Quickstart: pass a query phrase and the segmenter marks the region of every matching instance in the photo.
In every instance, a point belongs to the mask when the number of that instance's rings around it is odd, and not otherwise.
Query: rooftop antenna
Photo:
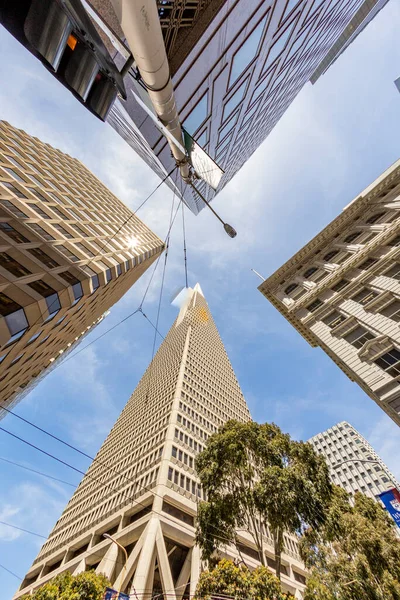
[[[255,270],[256,269],[251,268],[251,271],[257,275],[262,281],[265,281],[265,278],[259,273]]]

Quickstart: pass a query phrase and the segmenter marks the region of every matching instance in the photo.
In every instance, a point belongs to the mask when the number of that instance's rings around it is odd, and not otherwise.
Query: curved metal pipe
[[[159,118],[163,124],[172,134],[177,141],[183,144],[181,127],[172,84],[167,56],[156,4],[156,0],[111,0],[114,9],[125,35],[139,71],[143,82],[148,90],[149,97]],[[183,179],[189,182],[190,178],[189,164],[186,155],[172,142],[168,140],[172,153],[179,168]]]

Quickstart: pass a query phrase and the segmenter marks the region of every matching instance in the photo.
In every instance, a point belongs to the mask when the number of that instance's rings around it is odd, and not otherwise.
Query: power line
[[[184,256],[185,276],[185,285],[187,289],[188,287],[188,280],[187,259],[186,238],[185,224],[184,207],[183,201],[181,205],[182,210],[182,214],[183,234],[183,244]]]
[[[44,536],[40,534],[27,530],[17,526],[6,523],[7,522],[0,521],[0,525],[2,525],[7,526],[31,535],[45,539],[47,539],[47,536]]]
[[[7,572],[12,575],[16,578],[21,581],[23,581],[23,578],[22,578],[6,567],[4,565],[0,564],[0,568],[1,568]]]
[[[0,457],[0,461],[1,460],[15,466],[17,466],[28,471],[39,475],[58,482],[72,487],[75,488],[77,487],[77,484],[73,484],[44,473],[28,467],[19,463],[10,460],[3,457]]]

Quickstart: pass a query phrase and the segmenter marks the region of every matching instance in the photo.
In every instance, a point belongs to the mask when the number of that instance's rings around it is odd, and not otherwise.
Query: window
[[[378,259],[373,258],[369,258],[359,265],[358,266],[359,269],[363,270],[367,270],[371,267],[378,262]]]
[[[243,43],[239,49],[236,52],[233,57],[229,83],[229,88],[235,82],[254,58],[256,54],[261,38],[266,19],[265,17],[256,27]]]
[[[19,181],[25,183],[26,183],[24,179],[13,169],[8,167],[3,167],[4,170],[14,178]]]
[[[56,215],[65,220],[68,219],[68,216],[67,216],[60,210],[56,207],[52,206],[51,209]]]
[[[31,344],[41,335],[42,331],[39,331],[31,336],[27,342],[26,345],[27,346]]]
[[[362,348],[365,343],[370,340],[375,339],[373,338],[377,337],[368,331],[363,327],[359,326],[350,333],[343,338],[346,341],[351,344],[358,349]]]
[[[177,456],[177,449],[174,445],[172,448],[172,457],[176,458]]]
[[[24,194],[15,186],[11,183],[9,182],[1,181],[1,184],[11,191],[14,194],[18,197],[21,198],[26,198],[25,194]]]
[[[80,242],[75,242],[75,246],[84,253],[91,257],[94,257],[95,255],[94,253],[83,244]]]
[[[333,250],[326,254],[323,258],[324,261],[329,262],[335,257],[336,257],[339,252],[338,250]]]
[[[318,271],[318,268],[316,267],[312,267],[307,270],[306,270],[304,274],[303,273],[304,278],[308,279],[310,277],[316,272]]]
[[[106,283],[109,283],[112,279],[112,273],[110,268],[109,267],[106,271]]]
[[[400,280],[400,265],[399,263],[395,263],[389,270],[383,273],[383,274],[385,277],[389,277],[398,280]]]
[[[400,351],[394,347],[393,349],[383,355],[373,362],[393,377],[397,377],[400,373]]]
[[[76,262],[80,260],[76,255],[72,253],[69,249],[62,245],[58,245],[60,246],[56,246],[57,250],[61,252],[63,254],[68,258],[74,262]]]
[[[363,288],[360,292],[351,298],[353,301],[357,302],[362,305],[365,305],[371,301],[377,296],[378,296],[378,293],[371,290],[367,288]]]
[[[385,212],[379,212],[381,213],[376,213],[367,219],[366,223],[369,224],[373,224],[375,223],[385,215]]]
[[[93,292],[97,290],[98,289],[100,285],[99,283],[99,279],[97,274],[96,274],[91,277]]]
[[[286,29],[282,35],[277,39],[271,47],[265,64],[263,70],[265,70],[277,57],[283,50],[290,36],[294,25],[293,21]]]
[[[339,292],[350,284],[351,282],[345,279],[343,279],[331,287],[332,291],[337,292]]]
[[[44,202],[48,202],[48,199],[42,194],[37,190],[33,188],[29,188],[32,193],[40,200]]]
[[[379,311],[380,314],[397,322],[400,322],[400,301],[396,300],[392,302],[387,306]]]
[[[59,300],[58,293],[45,282],[40,279],[36,281],[28,284],[26,284],[46,299],[46,302],[50,317],[54,316],[60,309],[61,305]]]
[[[31,271],[26,268],[25,266],[20,263],[7,253],[0,253],[0,266],[5,269],[13,275],[17,277],[20,277],[31,274]]]
[[[397,236],[391,239],[390,241],[386,242],[386,244],[393,247],[398,246],[400,245],[400,235],[397,235]]]
[[[298,286],[297,284],[293,283],[287,287],[285,288],[284,293],[288,295],[295,290]]]
[[[247,78],[238,88],[236,91],[225,104],[223,115],[223,122],[230,115],[239,104],[243,98],[245,93],[246,87],[248,82]]]
[[[8,209],[13,215],[19,218],[28,218],[28,216],[21,210],[11,202],[7,200],[1,200],[1,205]]]
[[[65,229],[62,225],[54,223],[56,224],[51,225],[64,236],[69,239],[73,238],[74,236]]]
[[[31,241],[28,239],[10,225],[8,223],[0,222],[0,232],[4,233],[9,237],[18,243],[28,243]]]
[[[361,234],[361,232],[354,232],[345,238],[344,238],[343,242],[347,244],[350,244],[358,238]]]
[[[192,135],[196,132],[203,123],[207,116],[208,112],[207,107],[208,97],[208,93],[206,92],[199,101],[186,118],[183,123],[184,128]]]
[[[317,298],[316,300],[306,307],[310,312],[314,312],[315,311],[324,304],[321,300]]]
[[[60,266],[57,262],[41,249],[39,248],[35,248],[33,249],[29,249],[28,252],[49,268],[54,268]]]
[[[31,203],[27,203],[27,205],[30,209],[35,211],[40,216],[45,219],[51,219],[51,216],[46,213],[41,207],[35,204]]]
[[[38,234],[45,239],[50,241],[55,239],[54,237],[39,225],[36,223],[28,223],[29,227]]]
[[[341,323],[346,319],[346,316],[342,314],[337,311],[333,311],[333,312],[323,319],[321,320],[332,329]]]
[[[88,237],[87,233],[80,227],[76,224],[72,224],[71,227],[72,227],[83,237]],[[64,218],[66,218],[65,216]]]

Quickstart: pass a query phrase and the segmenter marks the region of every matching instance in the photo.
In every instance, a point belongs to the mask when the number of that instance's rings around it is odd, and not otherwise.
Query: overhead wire
[[[10,464],[14,466],[17,466],[25,470],[39,475],[63,484],[76,488],[78,484],[74,484],[60,479],[50,475],[26,466],[16,462],[10,460],[0,456],[0,460]]]
[[[18,575],[6,567],[4,565],[0,564],[0,568],[1,568],[21,581],[23,581],[23,578]]]
[[[182,214],[183,234],[183,243],[184,257],[185,277],[185,287],[188,288],[188,280],[187,259],[186,238],[185,224],[184,205],[183,201],[181,204]]]

